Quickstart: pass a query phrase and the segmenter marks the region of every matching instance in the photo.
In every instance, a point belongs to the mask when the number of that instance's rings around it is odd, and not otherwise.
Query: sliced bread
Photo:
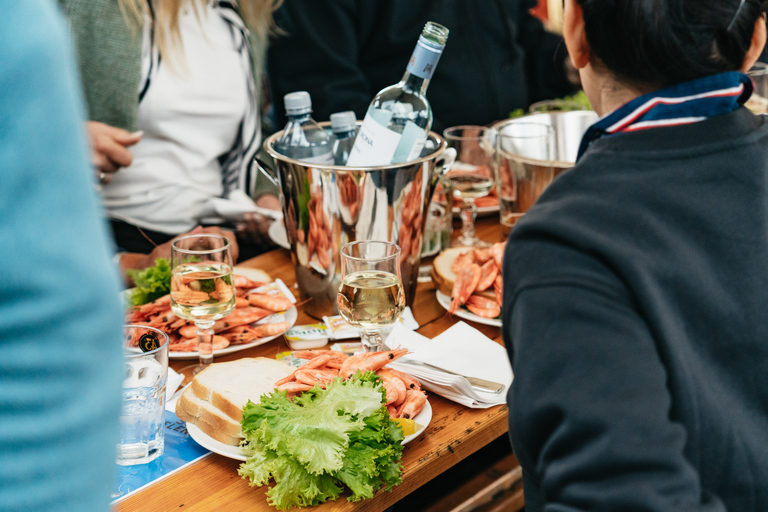
[[[274,359],[260,357],[258,358],[244,358],[233,361],[213,364],[195,376],[189,388],[199,398],[206,401],[239,424],[242,419],[242,409],[249,401],[258,402],[263,394],[271,393],[275,388],[275,382],[291,374],[293,370],[290,366]]]
[[[197,424],[202,430],[207,431],[198,424],[201,420],[210,426],[211,431],[225,435],[232,438],[241,437],[241,424],[225,414],[220,410],[215,407],[209,402],[201,399],[195,395],[189,386],[178,399],[176,406],[177,416],[182,420]]]

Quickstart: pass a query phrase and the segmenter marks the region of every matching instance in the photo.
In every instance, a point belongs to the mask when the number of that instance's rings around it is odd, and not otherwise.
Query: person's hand
[[[125,274],[125,270],[132,269],[142,269],[154,266],[155,262],[158,258],[164,258],[170,260],[171,254],[171,248],[173,241],[184,236],[200,234],[208,234],[226,237],[230,242],[231,246],[230,250],[234,264],[236,263],[239,255],[239,247],[236,240],[235,234],[231,231],[227,231],[215,226],[205,228],[198,226],[189,232],[181,234],[170,241],[155,247],[152,252],[148,254],[132,253],[125,253],[120,260],[120,265],[121,271],[128,286],[133,286],[132,282]]]
[[[142,131],[132,133],[100,122],[90,121],[86,122],[91,148],[91,161],[99,174],[99,182],[104,185],[110,182],[114,174],[121,168],[131,164],[133,157],[128,147],[133,146],[141,140],[143,133]]]
[[[236,226],[237,235],[242,239],[254,244],[263,245],[268,244],[272,244],[267,235],[269,227],[273,219],[258,213],[247,213],[241,217]],[[257,199],[256,205],[263,208],[279,211],[281,206],[279,200],[276,195],[266,194]]]

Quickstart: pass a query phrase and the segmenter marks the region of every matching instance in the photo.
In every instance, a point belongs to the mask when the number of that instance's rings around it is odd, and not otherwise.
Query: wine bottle
[[[383,89],[372,100],[347,161],[347,166],[371,166],[395,164],[412,160],[419,157],[432,123],[432,110],[425,96],[426,91],[435,68],[447,41],[449,30],[441,25],[429,21],[422,31],[402,79],[398,83]]]

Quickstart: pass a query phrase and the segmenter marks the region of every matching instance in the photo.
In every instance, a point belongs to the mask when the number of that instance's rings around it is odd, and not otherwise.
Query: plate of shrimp
[[[501,327],[502,323],[500,317],[490,318],[474,314],[464,307],[460,307],[455,310],[454,314],[460,318],[491,326]],[[445,309],[450,311],[452,299],[448,296],[438,290],[436,293],[438,303]]]
[[[280,336],[296,323],[298,313],[293,301],[269,283],[248,278],[243,270],[236,268],[234,279],[236,291],[236,306],[233,312],[214,324],[213,351],[214,357],[240,351],[266,343]],[[137,325],[145,325],[159,329],[169,335],[169,359],[198,359],[196,332],[196,326],[192,323],[176,316],[170,308],[170,295],[166,295],[154,301],[144,305],[132,308],[126,315],[126,322]],[[263,274],[251,273],[251,277],[265,276]]]
[[[465,248],[451,248],[440,254],[434,261],[432,276],[437,288],[436,295],[439,304],[448,311],[449,315],[455,315],[463,319],[501,328],[501,310],[503,295],[503,279],[501,273],[506,242],[500,242],[487,247]]]
[[[277,389],[287,391],[289,397],[310,390],[315,385],[338,378],[349,379],[359,371],[374,371],[381,379],[387,395],[386,407],[391,418],[399,418],[412,419],[417,425],[418,430],[404,439],[401,444],[406,444],[422,434],[431,421],[432,409],[426,395],[417,379],[407,373],[388,368],[387,364],[409,353],[405,348],[387,351],[357,354],[350,356],[342,352],[330,350],[313,350],[293,351],[293,356],[307,361],[288,376],[275,382]]]

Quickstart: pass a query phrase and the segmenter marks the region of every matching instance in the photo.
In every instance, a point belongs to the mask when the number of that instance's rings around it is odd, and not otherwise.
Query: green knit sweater
[[[141,71],[142,39],[143,29],[141,23],[125,19],[116,0],[58,0],[68,19],[75,44],[82,85],[89,119],[133,131],[137,130],[138,92]],[[251,27],[250,39],[252,66],[258,95],[264,69],[267,40]]]

